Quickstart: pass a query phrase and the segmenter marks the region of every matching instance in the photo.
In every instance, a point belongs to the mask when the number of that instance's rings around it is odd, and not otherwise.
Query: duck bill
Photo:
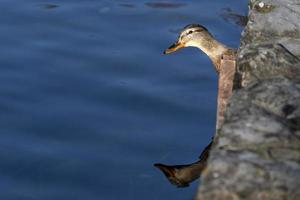
[[[177,42],[173,44],[168,48],[164,51],[164,54],[169,54],[178,50],[179,49],[184,47],[184,44],[182,43]]]

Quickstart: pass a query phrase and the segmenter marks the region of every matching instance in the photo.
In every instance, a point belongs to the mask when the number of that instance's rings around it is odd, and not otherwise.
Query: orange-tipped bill
[[[175,43],[169,47],[169,48],[164,51],[164,54],[169,54],[178,50],[179,49],[184,47],[184,44],[179,42],[177,42]]]

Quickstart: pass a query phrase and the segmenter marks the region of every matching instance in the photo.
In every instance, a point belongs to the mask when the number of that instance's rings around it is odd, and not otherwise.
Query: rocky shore
[[[243,32],[237,58],[237,68],[234,91],[227,108],[223,125],[215,137],[208,161],[206,170],[201,174],[201,184],[194,199],[202,200],[300,200],[300,194],[300,71],[300,0],[249,0],[249,7],[248,22]]]

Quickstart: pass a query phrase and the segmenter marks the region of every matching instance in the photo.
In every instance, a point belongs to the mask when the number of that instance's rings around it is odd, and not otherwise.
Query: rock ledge
[[[207,168],[202,175],[201,184],[196,196],[196,200],[300,200],[300,70],[300,5],[299,0],[267,0],[263,1],[249,0],[249,21],[243,33],[237,59],[237,80],[234,93],[229,102],[223,125],[215,138],[208,162]]]

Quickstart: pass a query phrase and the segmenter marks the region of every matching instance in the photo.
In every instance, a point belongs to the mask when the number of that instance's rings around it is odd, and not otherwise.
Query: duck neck
[[[217,60],[220,60],[222,56],[226,51],[228,48],[224,45],[213,38],[211,37],[210,39],[202,40],[197,43],[198,45],[196,46],[204,52],[204,53],[208,55],[210,59],[214,62]]]
[[[191,46],[197,47],[198,48],[204,52],[212,61],[215,66],[216,70],[219,71],[219,67],[222,56],[228,49],[228,47],[227,47],[213,38],[214,37],[209,34],[205,35],[205,37],[198,37],[196,38]]]

